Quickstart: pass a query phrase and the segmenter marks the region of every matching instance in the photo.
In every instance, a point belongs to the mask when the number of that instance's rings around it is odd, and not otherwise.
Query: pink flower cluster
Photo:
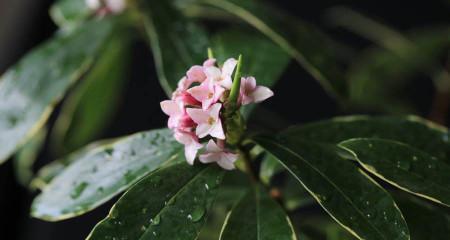
[[[116,14],[120,13],[124,11],[126,7],[126,0],[85,0],[86,6],[90,9],[96,11],[96,15],[98,16],[102,16],[110,14]]]
[[[168,127],[174,131],[174,135],[176,140],[185,146],[185,154],[187,162],[192,165],[198,153],[204,146],[200,140],[204,138],[210,139],[206,145],[206,149],[199,156],[200,162],[205,163],[215,162],[223,168],[229,170],[234,169],[234,163],[239,156],[225,147],[226,137],[222,119],[223,115],[224,103],[232,86],[232,75],[237,63],[236,59],[230,58],[224,62],[222,69],[217,67],[215,59],[209,59],[204,62],[202,66],[197,65],[192,67],[187,71],[186,76],[179,81],[178,87],[174,93],[171,100],[166,100],[161,102],[161,107],[165,114],[169,115]],[[238,101],[238,105],[244,105],[252,103],[260,102],[272,96],[273,92],[269,88],[261,86],[256,86],[256,81],[254,77],[242,78],[241,79],[240,93]]]

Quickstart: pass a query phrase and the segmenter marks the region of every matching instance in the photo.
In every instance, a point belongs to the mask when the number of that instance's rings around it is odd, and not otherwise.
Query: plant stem
[[[249,151],[247,151],[241,147],[239,147],[239,152],[242,157],[243,161],[245,165],[245,169],[251,180],[255,183],[259,182],[259,179],[256,174],[253,170],[251,163],[250,156],[248,152]]]
[[[211,48],[209,48],[207,49],[208,59],[213,59],[214,57],[214,56],[213,52]]]
[[[231,110],[231,112],[234,112],[236,109],[238,97],[239,96],[241,77],[240,79],[241,71],[242,59],[242,55],[239,55],[239,56],[236,69],[230,94],[228,100],[229,106]]]

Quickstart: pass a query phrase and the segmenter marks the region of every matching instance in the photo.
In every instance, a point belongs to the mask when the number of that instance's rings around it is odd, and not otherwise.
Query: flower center
[[[211,117],[209,117],[207,122],[208,122],[209,125],[213,125],[215,123],[215,119]]]
[[[208,92],[207,98],[210,99],[215,95],[211,92],[209,94]]]

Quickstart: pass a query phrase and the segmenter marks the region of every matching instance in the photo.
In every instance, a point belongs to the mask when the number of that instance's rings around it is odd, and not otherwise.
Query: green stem
[[[228,100],[229,105],[232,113],[233,112],[236,110],[236,109],[238,97],[239,96],[241,77],[240,79],[241,71],[242,59],[242,55],[239,55],[239,56],[236,69],[230,94]]]
[[[211,48],[209,48],[207,49],[208,57],[209,59],[213,59],[214,57],[214,56],[213,52]]]

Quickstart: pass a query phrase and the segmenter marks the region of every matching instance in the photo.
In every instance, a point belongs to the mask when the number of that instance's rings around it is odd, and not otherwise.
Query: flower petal
[[[215,58],[211,58],[209,59],[208,59],[203,63],[203,67],[210,67],[215,65],[216,61],[216,60]]]
[[[187,77],[191,83],[196,82],[203,82],[206,78],[206,76],[204,72],[204,68],[201,66],[195,65],[197,66],[193,66],[186,72]]]
[[[208,67],[205,69],[205,73],[208,79],[213,81],[213,82],[221,78],[221,74],[222,74],[219,68],[212,66],[213,67]]]
[[[215,140],[210,139],[206,147],[206,151],[209,153],[214,153],[221,152],[224,150],[218,146],[214,141]]]
[[[219,156],[215,153],[209,153],[205,154],[201,154],[199,157],[200,162],[205,163],[209,163],[216,162],[218,160]]]
[[[223,104],[217,103],[213,105],[212,105],[210,109],[208,110],[209,114],[209,116],[210,116],[215,119],[219,119],[219,115],[222,105]]]
[[[160,103],[161,108],[165,114],[171,116],[175,115],[182,114],[182,110],[181,112],[180,106],[176,101],[170,100],[165,100]]]
[[[207,123],[210,116],[209,116],[208,112],[203,111],[202,109],[192,108],[187,108],[186,110],[188,115],[191,117],[194,122],[198,124],[202,124]]]
[[[199,124],[196,129],[196,135],[200,138],[206,137],[210,132],[212,127],[211,125],[207,124]]]
[[[251,95],[255,103],[261,102],[267,99],[268,98],[272,97],[274,95],[273,90],[272,92],[269,88],[262,86],[257,86],[255,90]]]
[[[198,151],[200,149],[203,147],[200,143],[192,143],[194,144],[186,145],[185,148],[185,155],[187,162],[191,165],[193,165],[195,159]]]
[[[233,58],[231,58],[226,60],[222,68],[222,75],[223,77],[227,76],[231,76],[237,64],[237,60]]]
[[[213,137],[224,140],[225,138],[225,136],[222,125],[220,118],[212,127],[209,132],[209,136],[210,135]]]

